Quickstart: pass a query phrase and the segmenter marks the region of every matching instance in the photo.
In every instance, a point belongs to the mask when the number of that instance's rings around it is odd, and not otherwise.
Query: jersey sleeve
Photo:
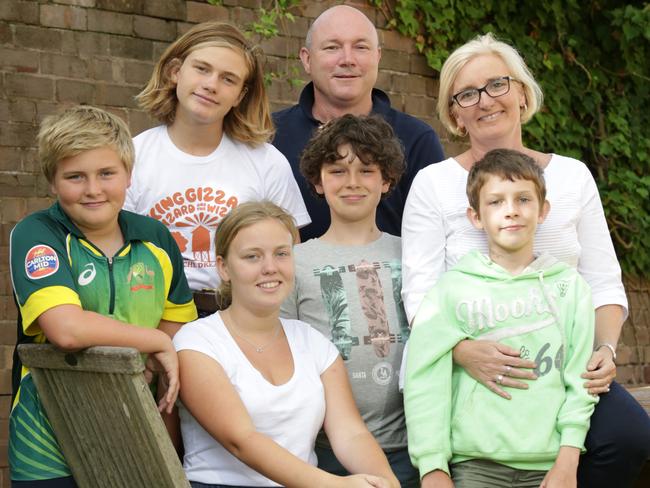
[[[198,316],[196,307],[193,301],[193,297],[185,276],[182,256],[178,247],[167,228],[162,224],[156,222],[159,230],[159,240],[168,258],[170,268],[169,272],[170,280],[162,319],[175,322],[184,323],[195,320]]]
[[[303,227],[312,222],[308,213],[297,183],[295,179],[290,165],[286,158],[274,147],[268,144],[267,159],[267,166],[268,170],[265,176],[265,192],[263,198],[271,201],[281,207],[293,216],[298,227]]]
[[[70,264],[65,233],[48,224],[41,218],[31,215],[21,222],[12,230],[10,238],[10,260],[12,284],[22,319],[23,331],[26,335],[36,335],[41,332],[36,320],[43,312],[60,305],[68,304],[81,306],[81,302],[76,290],[75,283]]]

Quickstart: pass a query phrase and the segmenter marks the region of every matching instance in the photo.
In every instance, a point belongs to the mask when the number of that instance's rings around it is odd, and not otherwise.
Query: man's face
[[[326,11],[315,21],[312,31],[310,47],[302,49],[300,55],[305,70],[311,77],[314,84],[316,104],[324,104],[340,109],[346,109],[353,113],[358,106],[371,103],[371,92],[377,80],[379,60],[381,55],[375,28],[364,14],[353,8],[345,6],[339,6]]]

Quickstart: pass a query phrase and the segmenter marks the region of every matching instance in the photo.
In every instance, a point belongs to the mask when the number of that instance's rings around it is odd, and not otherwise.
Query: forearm
[[[611,304],[598,307],[595,312],[595,345],[606,343],[616,347],[618,342],[623,324],[624,310],[620,305]]]
[[[383,451],[370,432],[364,429],[364,431],[351,436],[343,442],[332,445],[336,457],[346,469],[349,473],[365,473],[383,477],[397,483],[395,476],[390,467]]]
[[[49,341],[58,347],[65,350],[76,350],[94,346],[103,346],[133,347],[144,353],[155,353],[172,348],[169,336],[160,330],[141,327],[119,321],[97,313],[83,310],[79,307],[72,305],[62,305],[46,311],[38,318],[39,324]]]
[[[248,435],[236,442],[223,444],[227,449],[242,462],[261,474],[287,488],[310,488],[316,486],[326,488],[340,486],[340,478],[317,468],[303,461],[265,435],[253,430]]]

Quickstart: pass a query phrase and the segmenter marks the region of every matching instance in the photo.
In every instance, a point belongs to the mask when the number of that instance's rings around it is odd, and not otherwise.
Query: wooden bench
[[[48,344],[26,344],[19,346],[18,350],[22,363],[30,369],[40,397],[76,482],[80,488],[150,487],[163,488],[190,487],[177,455],[173,447],[143,374],[144,367],[140,355],[135,349],[111,347],[95,347],[74,353],[64,353]]]
[[[628,390],[633,397],[637,400],[650,416],[650,385],[645,387],[629,388]],[[650,461],[647,461],[635,485],[635,488],[646,488],[650,487]]]

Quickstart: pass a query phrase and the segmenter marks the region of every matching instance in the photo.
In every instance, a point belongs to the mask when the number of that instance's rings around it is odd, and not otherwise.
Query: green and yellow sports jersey
[[[120,212],[118,219],[125,241],[123,248],[110,259],[84,237],[56,202],[51,208],[29,215],[12,230],[10,241],[11,275],[18,309],[18,343],[43,343],[47,340],[36,320],[44,312],[59,305],[72,304],[128,323],[156,329],[161,319],[183,323],[196,319],[197,313],[184,275],[182,257],[173,239],[164,225],[152,219],[125,211]],[[39,399],[29,371],[21,365],[18,356],[14,352],[13,381],[13,400],[10,418],[9,457],[12,480],[38,480],[70,476],[69,470]]]

